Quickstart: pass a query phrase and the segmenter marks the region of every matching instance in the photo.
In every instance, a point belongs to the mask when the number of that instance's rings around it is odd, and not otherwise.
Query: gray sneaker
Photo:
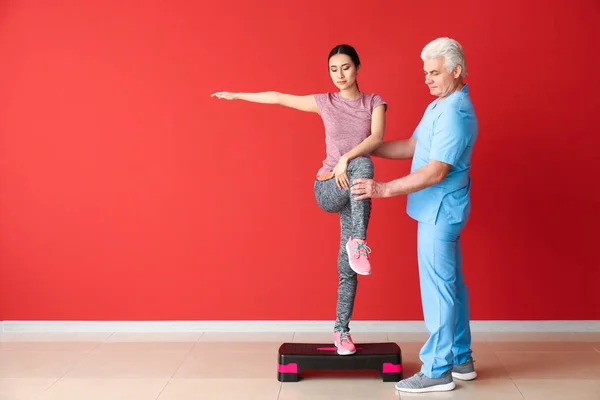
[[[475,371],[474,366],[474,362],[471,357],[467,362],[458,365],[454,365],[452,371],[452,377],[460,380],[467,381],[473,380],[477,377],[477,373]]]
[[[440,378],[433,379],[426,376],[421,372],[419,372],[411,377],[398,382],[395,386],[396,390],[404,392],[413,393],[438,392],[449,391],[453,390],[456,386],[450,373],[450,372]]]

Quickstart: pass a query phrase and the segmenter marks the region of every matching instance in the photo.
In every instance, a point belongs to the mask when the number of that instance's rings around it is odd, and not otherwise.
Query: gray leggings
[[[338,257],[338,274],[339,278],[335,330],[349,331],[349,324],[353,309],[358,279],[356,273],[350,268],[348,256],[346,249],[346,244],[350,236],[357,239],[365,239],[370,215],[371,203],[370,199],[356,201],[351,199],[350,189],[346,190],[339,190],[334,178],[324,181],[315,180],[314,189],[316,200],[320,208],[327,212],[339,214],[341,228],[340,247]],[[350,187],[356,178],[373,178],[374,174],[373,163],[369,158],[359,157],[350,161],[347,170]]]

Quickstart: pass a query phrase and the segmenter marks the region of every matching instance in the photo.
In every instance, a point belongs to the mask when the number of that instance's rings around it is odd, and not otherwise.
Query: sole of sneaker
[[[351,252],[347,242],[346,244],[346,249],[348,257],[349,265],[352,270],[356,273],[363,276],[367,276],[371,274],[371,272],[367,272],[367,273],[359,271],[354,268],[353,269],[352,262],[350,256]]]
[[[356,349],[355,351],[345,350],[340,350],[337,344],[334,341],[334,344],[337,349],[337,354],[340,355],[344,356],[348,355],[352,355],[356,353]]]
[[[465,381],[469,381],[473,380],[477,378],[477,374],[476,372],[462,373],[452,372],[452,376],[453,378]]]
[[[410,393],[418,393],[437,392],[441,392],[452,391],[457,385],[453,382],[449,382],[451,383],[441,385],[437,385],[425,388],[400,388],[396,386],[396,390],[398,391]]]

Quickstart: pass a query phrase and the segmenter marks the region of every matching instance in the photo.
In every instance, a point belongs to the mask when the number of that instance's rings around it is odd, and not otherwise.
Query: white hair
[[[451,74],[459,64],[462,68],[461,76],[464,77],[467,75],[465,59],[462,47],[456,40],[447,37],[443,37],[434,40],[427,44],[423,49],[421,53],[421,57],[423,61],[426,61],[440,57],[445,57],[445,67]]]

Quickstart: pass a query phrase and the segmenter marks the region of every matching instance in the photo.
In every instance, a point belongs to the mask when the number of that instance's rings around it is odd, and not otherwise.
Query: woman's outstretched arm
[[[275,104],[307,112],[318,112],[318,107],[314,95],[306,95],[300,96],[281,93],[273,91],[266,91],[268,92],[248,93],[216,92],[210,96],[221,99],[232,100],[240,100],[257,103],[266,104]]]

